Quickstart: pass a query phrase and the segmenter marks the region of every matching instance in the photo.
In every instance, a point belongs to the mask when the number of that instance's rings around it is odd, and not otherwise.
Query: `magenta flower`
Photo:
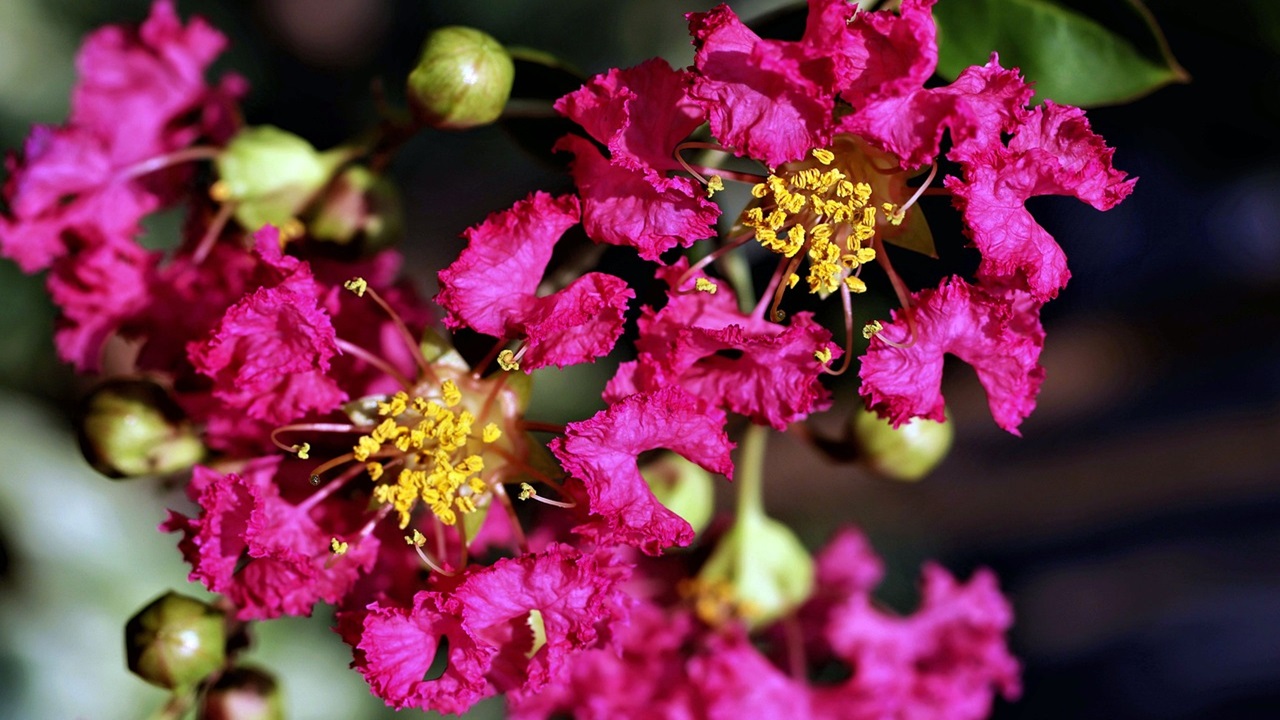
[[[500,561],[489,567],[470,567],[460,579],[454,578],[445,589],[418,592],[411,608],[389,607],[376,602],[364,610],[342,614],[338,629],[355,653],[354,667],[364,675],[375,694],[397,709],[410,707],[459,714],[482,698],[505,691],[517,696],[534,695],[552,678],[564,675],[581,652],[602,646],[608,637],[600,634],[615,623],[626,604],[616,586],[626,573],[605,555],[583,553],[558,544],[540,553]],[[427,677],[438,653],[446,652],[443,673],[432,679]]]
[[[287,615],[309,615],[317,601],[339,602],[352,587],[360,573],[369,571],[377,557],[379,544],[376,537],[363,536],[338,557],[333,556],[332,540],[356,533],[364,504],[330,501],[321,505],[306,502],[292,503],[282,497],[283,487],[306,488],[306,474],[298,467],[292,474],[281,474],[279,458],[267,458],[251,462],[239,473],[223,475],[199,466],[186,490],[202,509],[198,517],[191,519],[173,511],[160,529],[183,534],[179,546],[192,568],[190,578],[233,601],[238,619],[264,619]]]
[[[662,448],[670,449],[710,471],[731,478],[733,468],[729,453],[733,446],[724,434],[725,414],[675,386],[653,392],[628,396],[586,420],[568,425],[564,438],[554,439],[549,447],[567,472],[585,486],[592,518],[581,530],[598,534],[603,541],[633,545],[652,555],[668,547],[688,545],[695,535],[689,523],[656,500],[637,467],[637,456],[644,451]]]
[[[1045,374],[1038,361],[1045,337],[1038,318],[1041,304],[1026,292],[971,285],[958,278],[952,278],[937,289],[923,291],[914,297],[910,308],[893,312],[894,321],[873,337],[860,369],[862,384],[860,390],[869,406],[898,426],[914,417],[924,417],[940,422],[944,420],[944,404],[940,388],[944,354],[953,354],[973,366],[988,396],[989,406],[998,426],[1016,435],[1018,426],[1031,411]]]
[[[468,326],[482,333],[501,338],[522,338],[525,344],[517,355],[526,371],[549,365],[563,366],[591,361],[609,352],[621,333],[626,304],[635,295],[621,279],[598,272],[587,273],[560,290],[540,298],[537,291],[557,240],[579,220],[578,199],[572,196],[556,198],[540,191],[517,203],[511,209],[491,215],[483,223],[464,232],[469,244],[453,264],[439,273],[440,291],[436,301],[447,311],[445,322],[451,328]]]
[[[731,290],[721,286],[714,294],[693,289],[698,282],[709,282],[701,272],[689,273],[687,262],[683,259],[658,274],[671,285],[685,278],[685,286],[671,289],[667,304],[659,312],[646,307],[639,321],[640,334],[636,342],[637,360],[624,363],[604,391],[606,400],[612,402],[637,392],[653,392],[665,387],[678,386],[715,406],[747,416],[759,424],[770,424],[778,430],[830,405],[830,394],[819,381],[825,363],[817,356],[826,351],[828,361],[842,352],[830,342],[831,334],[804,311],[794,315],[786,326],[763,320],[763,303],[752,315],[742,313]]]
[[[555,147],[575,155],[572,170],[582,201],[583,226],[588,236],[598,242],[635,247],[642,258],[657,261],[663,251],[714,235],[714,224],[720,211],[697,183],[686,177],[670,174],[680,168],[674,156],[676,146],[706,120],[700,108],[688,97],[689,73],[672,69],[664,60],[654,59],[627,70],[613,69],[592,79],[580,89],[557,100],[555,109],[581,125],[593,139],[607,145],[611,156],[606,159],[592,143],[574,134],[563,137]]]

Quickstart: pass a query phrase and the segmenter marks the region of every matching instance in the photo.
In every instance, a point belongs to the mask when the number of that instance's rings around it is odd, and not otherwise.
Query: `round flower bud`
[[[398,191],[393,183],[365,167],[356,165],[347,168],[330,184],[307,223],[312,239],[343,245],[357,245],[363,253],[371,253],[395,243],[403,231],[403,212]]]
[[[500,116],[508,100],[514,80],[514,63],[505,48],[491,36],[473,28],[450,26],[435,30],[427,37],[417,65],[407,79],[407,93],[413,110],[422,122],[438,129],[464,129],[492,123]]]
[[[658,459],[641,467],[642,476],[658,501],[691,525],[695,533],[701,532],[710,520],[714,510],[714,484],[711,474],[696,464],[675,453],[665,451]]]
[[[81,449],[87,461],[102,474],[115,479],[147,475],[172,473],[189,468],[204,457],[205,449],[191,425],[185,421],[181,410],[164,389],[155,383],[139,379],[114,379],[99,385],[84,402],[78,430]]]
[[[861,456],[873,472],[889,478],[905,481],[917,481],[929,474],[946,456],[951,446],[954,432],[950,421],[941,423],[921,418],[913,419],[895,429],[888,421],[880,418],[873,412],[861,408],[855,414],[851,422],[855,441]]]
[[[266,224],[286,228],[327,183],[338,166],[349,154],[340,149],[322,153],[301,137],[272,126],[257,126],[244,129],[232,139],[214,161],[219,179],[210,191],[216,200],[236,203],[234,217],[246,228],[254,231]]]
[[[223,614],[204,602],[170,591],[157,598],[130,619],[125,628],[125,642],[128,668],[148,683],[177,691],[195,686],[225,663],[225,626]]]
[[[282,708],[281,696],[275,678],[265,671],[254,667],[236,667],[225,672],[205,691],[198,715],[198,720],[281,720],[285,717]]]
[[[740,512],[734,524],[721,538],[697,576],[697,583],[705,588],[722,590],[724,599],[734,606],[731,613],[753,629],[768,625],[799,606],[809,598],[813,590],[814,568],[812,557],[792,531],[785,525],[758,512],[745,512]],[[698,613],[706,621],[715,622],[704,613],[704,607],[697,607]]]

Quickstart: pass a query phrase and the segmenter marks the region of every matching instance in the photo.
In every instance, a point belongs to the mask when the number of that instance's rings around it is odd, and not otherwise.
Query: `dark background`
[[[822,459],[789,437],[774,444],[770,457],[770,507],[816,546],[840,523],[854,521],[868,532],[888,563],[885,600],[909,609],[919,563],[934,557],[962,575],[984,564],[997,570],[1018,616],[1010,642],[1026,666],[1022,702],[997,707],[999,718],[1280,718],[1280,310],[1280,167],[1277,163],[1280,122],[1280,28],[1266,2],[1238,4],[1223,12],[1184,0],[1148,2],[1192,83],[1165,88],[1125,106],[1091,109],[1092,125],[1116,149],[1116,166],[1141,178],[1132,197],[1106,214],[1065,198],[1034,199],[1029,207],[1067,250],[1074,279],[1045,310],[1047,379],[1036,411],[1016,439],[993,426],[972,372],[959,364],[949,368],[947,395],[957,427],[957,448],[934,475],[917,485],[891,482]],[[244,108],[248,123],[280,125],[326,148],[352,135],[373,118],[370,79],[381,76],[394,95],[428,28],[457,22],[478,26],[507,43],[552,50],[588,74],[662,55],[678,66],[692,60],[681,13],[708,8],[707,2],[392,2],[388,0],[265,0],[233,4],[182,0],[180,14],[202,13],[232,38],[232,49],[216,67],[243,73],[253,84]],[[414,140],[392,166],[408,207],[408,268],[426,292],[434,292],[434,273],[461,248],[460,231],[535,189],[565,189],[564,175],[526,155],[498,128],[462,133],[428,133]],[[89,27],[144,17],[147,3],[10,0],[0,14],[0,99],[0,145],[15,148],[33,122],[62,122],[71,80],[70,54]],[[1,407],[46,414],[58,428],[80,390],[48,346],[52,317],[38,281],[0,265]],[[24,550],[24,500],[31,476],[0,473],[0,541],[5,549],[0,604],[8,615],[27,607],[16,601],[40,574],[62,571]],[[964,257],[958,226],[946,199],[930,198],[924,208],[944,256]],[[6,650],[13,678],[0,688],[31,701],[37,647]],[[592,408],[557,405],[555,387],[608,373],[602,368],[547,376],[541,397],[548,413],[579,417]],[[48,453],[75,462],[66,434],[51,433]],[[116,499],[153,498],[153,488],[111,486]],[[731,2],[745,18],[778,5]],[[164,588],[136,595],[117,590],[128,609]],[[294,701],[295,716],[326,715],[303,702]],[[841,385],[838,410],[852,403],[852,389]],[[184,571],[175,563],[167,584],[180,587]],[[148,540],[172,555],[169,537]],[[158,523],[154,508],[134,524]],[[114,683],[142,685],[120,671]],[[85,471],[83,491],[99,481]]]

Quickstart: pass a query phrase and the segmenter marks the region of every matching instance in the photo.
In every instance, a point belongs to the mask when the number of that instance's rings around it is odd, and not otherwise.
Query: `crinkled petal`
[[[724,433],[725,414],[676,387],[626,397],[589,419],[568,425],[565,436],[554,440],[550,447],[567,472],[585,485],[591,510],[612,540],[638,547],[650,554],[659,554],[663,548],[691,543],[694,534],[691,525],[657,501],[639,471],[636,457],[646,450],[667,448],[713,472],[732,476],[731,444]]]
[[[719,214],[718,206],[707,198],[700,185],[685,177],[648,177],[641,171],[610,163],[599,152],[593,144],[581,137],[570,135],[559,140],[555,149],[573,152],[572,171],[582,199],[582,221],[588,237],[597,242],[636,248],[642,258],[656,262],[663,252],[677,246],[688,247],[694,242],[715,235],[714,225]]]
[[[759,158],[772,167],[804,157],[813,148],[826,147],[831,138],[835,72],[832,59],[812,54],[803,43],[763,40],[745,26],[728,6],[720,5],[706,13],[689,13],[688,18],[696,49],[695,62],[698,73],[689,95],[701,103],[708,116],[713,136],[738,154]]]
[[[452,612],[442,612],[439,593],[423,591],[416,594],[412,609],[372,604],[367,610],[341,614],[338,629],[354,654],[353,667],[364,676],[374,694],[396,709],[414,708],[456,714],[464,713],[477,702],[495,692],[484,676],[495,650],[477,646]],[[443,674],[427,680],[437,653],[447,653]]]
[[[488,677],[499,691],[535,692],[566,669],[582,651],[601,645],[604,634],[625,608],[625,597],[616,586],[626,572],[600,555],[582,553],[565,546],[553,546],[544,552],[499,561],[491,566],[469,575],[450,600],[459,604],[464,627],[479,643],[497,650]],[[535,636],[534,625],[540,628],[540,637]]]
[[[953,277],[935,290],[922,291],[914,299],[911,310],[893,312],[894,322],[872,339],[861,366],[861,393],[870,407],[897,426],[916,416],[944,421],[944,403],[940,388],[944,354],[951,353],[973,366],[987,394],[989,406],[998,426],[1016,435],[1019,423],[1031,412],[1045,373],[1038,360],[1045,336],[1039,320],[1040,303],[1024,292],[1010,289],[986,289]],[[911,324],[903,314],[911,312]],[[902,347],[888,344],[887,338]]]
[[[673,70],[665,60],[655,58],[629,69],[612,69],[594,77],[578,90],[559,99],[555,106],[558,111],[582,126],[590,136],[608,147],[612,162],[618,166],[656,176],[679,167],[673,156],[674,147],[706,120],[701,108],[687,96],[691,77],[690,72]]]
[[[841,97],[856,108],[861,108],[870,97],[900,95],[919,88],[933,76],[937,62],[936,30],[931,10],[936,0],[904,0],[897,11],[860,12],[855,15],[843,34],[828,21],[824,30],[839,41],[838,61],[845,64],[840,83]],[[828,5],[838,0],[811,0],[809,26],[815,29],[814,6]]]
[[[463,232],[469,244],[451,265],[439,273],[440,291],[436,300],[447,312],[445,323],[452,328],[467,326],[481,333],[501,337],[520,324],[519,320],[530,300],[534,298],[555,244],[564,232],[579,221],[579,202],[575,196],[554,197],[537,191],[508,210],[492,214],[484,222]]]
[[[717,406],[749,417],[755,422],[783,430],[790,424],[830,405],[830,392],[819,382],[823,366],[814,353],[825,348],[838,358],[842,351],[831,342],[831,333],[814,321],[810,312],[798,312],[786,327],[740,312],[732,291],[723,286],[714,294],[693,291],[693,284],[704,275],[697,272],[686,279],[686,285],[678,292],[672,292],[665,307],[656,313],[647,308],[639,321],[638,360],[624,364],[606,389],[605,400],[613,401],[635,392],[651,392],[674,384]],[[688,270],[684,259],[661,273],[672,284]]]
[[[560,291],[531,301],[518,321],[527,340],[521,366],[527,371],[550,365],[562,367],[591,361],[608,353],[622,333],[627,303],[635,294],[620,278],[593,271],[580,277]]]
[[[98,370],[104,344],[108,338],[117,332],[125,321],[145,308],[150,299],[147,293],[146,278],[158,257],[131,243],[94,244],[56,260],[47,279],[47,287],[53,302],[60,310],[54,340],[59,356],[81,372],[94,372]]]
[[[946,187],[953,192],[953,202],[964,215],[966,232],[983,255],[978,277],[1022,284],[1040,301],[1053,298],[1070,277],[1064,252],[1024,207],[1029,197],[1052,194],[1074,196],[1101,210],[1109,209],[1129,195],[1136,181],[1111,166],[1113,151],[1092,131],[1081,109],[1046,102],[1029,113],[1007,146],[963,157],[964,179],[947,178]]]

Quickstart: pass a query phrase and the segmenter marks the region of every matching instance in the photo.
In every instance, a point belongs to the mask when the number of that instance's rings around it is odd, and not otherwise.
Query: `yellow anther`
[[[362,462],[366,461],[372,455],[381,450],[381,444],[369,436],[363,436],[358,439],[358,443],[353,449],[353,455],[356,460]]]
[[[464,514],[468,514],[476,511],[476,506],[470,497],[464,497],[459,497],[455,500],[454,505],[458,511]]]
[[[844,282],[851,292],[856,293],[864,293],[867,289],[866,283],[859,278],[853,275],[846,277]]]
[[[528,482],[523,482],[519,485],[521,489],[518,498],[521,500],[527,500],[536,495],[536,491]]]
[[[788,288],[790,289],[794,288],[800,279],[799,275],[795,273],[791,273],[788,278]]]
[[[232,193],[229,185],[226,181],[220,180],[213,183],[210,187],[208,193],[210,198],[216,202],[221,203],[226,202],[231,199]]]
[[[294,446],[293,450],[296,454],[298,458],[304,460],[309,459],[309,452],[311,448],[310,444],[305,442],[300,446]]]
[[[722,178],[717,175],[713,175],[708,179],[707,186],[707,196],[712,197],[716,192],[723,191],[725,187]]]
[[[413,531],[412,536],[405,536],[405,540],[407,544],[417,547],[421,547],[425,544],[426,540],[425,536],[416,528]]]
[[[704,277],[698,277],[695,283],[695,289],[700,292],[714,295],[718,290],[718,285]]]
[[[829,347],[824,347],[814,352],[814,356],[818,361],[818,362],[824,365],[828,364],[832,358],[832,353]]]
[[[366,464],[366,470],[370,477],[375,482],[381,478],[384,472],[384,468],[382,464],[375,462],[370,462]]]
[[[344,282],[344,288],[354,293],[359,297],[362,297],[367,289],[368,285],[366,280],[360,277],[357,277]]]
[[[462,396],[458,387],[453,380],[446,380],[442,383],[441,390],[443,399],[446,407],[452,408],[456,406],[461,402]]]
[[[482,434],[482,441],[485,443],[492,443],[499,439],[502,435],[502,432],[495,422],[490,422],[483,427]]]
[[[829,165],[833,161],[835,157],[834,153],[826,149],[812,149],[812,156],[824,165]]]
[[[751,192],[752,196],[759,199],[764,197],[768,194],[769,190],[768,186],[763,183],[759,183],[754,185]]]
[[[301,221],[296,218],[291,218],[282,224],[279,230],[279,237],[282,244],[286,241],[296,239],[302,237],[306,232],[306,227]]]
[[[876,334],[883,330],[882,324],[878,321],[873,321],[865,325],[862,331],[863,338],[868,340]]]
[[[349,543],[340,541],[336,537],[332,537],[330,544],[330,549],[333,555],[338,556],[345,554],[349,548]]]
[[[774,231],[781,229],[788,219],[787,213],[781,210],[773,210],[765,221],[770,229]]]
[[[519,362],[515,358],[515,354],[512,350],[506,349],[498,353],[497,361],[500,368],[505,371],[514,371],[520,368]]]
[[[393,417],[398,416],[407,410],[409,399],[407,393],[402,391],[397,393],[387,402],[379,402],[377,406],[379,415],[385,417]]]

